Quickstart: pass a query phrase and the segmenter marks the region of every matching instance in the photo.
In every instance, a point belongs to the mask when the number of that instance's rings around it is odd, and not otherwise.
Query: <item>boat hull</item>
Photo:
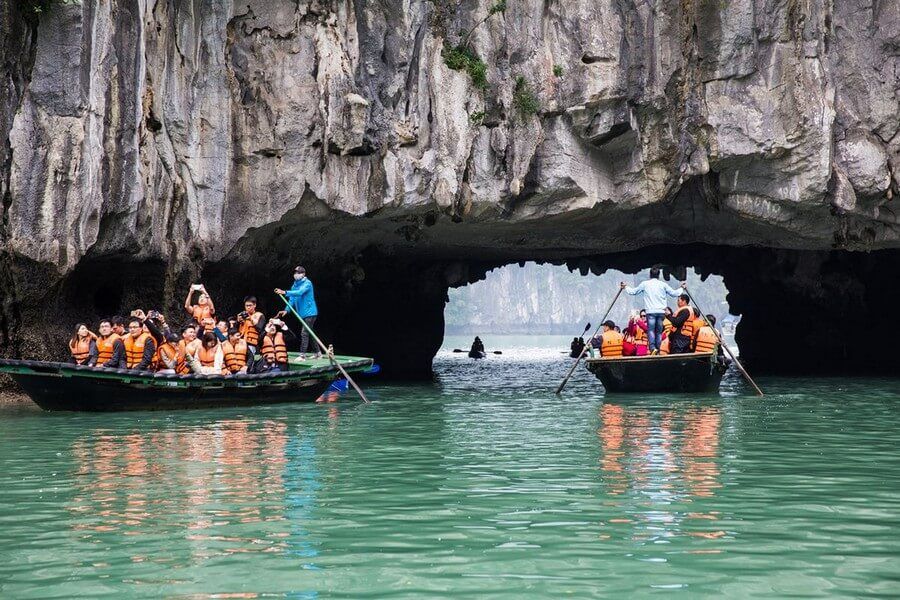
[[[8,373],[31,399],[45,411],[85,411],[94,412],[144,410],[165,410],[262,405],[316,400],[339,374],[334,366],[289,365],[290,370],[286,372],[236,376],[159,374],[108,369],[99,369],[59,363],[7,360],[0,360],[0,371]],[[350,372],[358,372],[370,367],[373,360],[339,357],[344,368]]]
[[[587,368],[599,379],[608,393],[698,393],[718,391],[722,377],[727,367],[719,363],[711,352],[673,355],[589,359],[586,363]]]

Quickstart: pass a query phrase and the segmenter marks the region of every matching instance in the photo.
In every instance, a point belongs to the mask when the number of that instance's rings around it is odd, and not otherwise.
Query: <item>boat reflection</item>
[[[615,513],[609,520],[609,526],[628,524],[630,530],[615,532],[637,540],[660,540],[677,535],[685,535],[699,538],[717,539],[728,535],[714,524],[721,517],[711,506],[716,492],[722,485],[720,478],[720,436],[722,416],[720,406],[700,404],[675,404],[662,408],[644,405],[606,402],[599,411],[600,470],[606,496]],[[607,539],[614,534],[606,532],[603,537]]]
[[[269,553],[301,556],[306,568],[317,555],[316,545],[302,522],[308,520],[320,485],[315,438],[311,432],[298,431],[289,435],[286,423],[280,420],[255,421],[227,420],[207,426],[114,435],[99,429],[74,441],[71,450],[75,463],[73,482],[76,491],[68,509],[75,517],[72,527],[83,541],[109,543],[112,536],[144,536],[165,541],[164,548],[153,555],[132,555],[132,562],[195,562],[223,556],[250,553]]]

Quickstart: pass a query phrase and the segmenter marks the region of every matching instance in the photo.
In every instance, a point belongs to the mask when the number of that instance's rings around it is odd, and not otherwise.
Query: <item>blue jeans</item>
[[[661,342],[661,338],[663,330],[664,313],[647,313],[648,333],[648,351],[659,350]]]

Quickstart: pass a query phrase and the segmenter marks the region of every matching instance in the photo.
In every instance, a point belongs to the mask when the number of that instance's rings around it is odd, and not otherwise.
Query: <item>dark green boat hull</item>
[[[314,401],[340,374],[334,366],[326,364],[319,366],[315,363],[293,366],[288,372],[229,376],[207,375],[180,375],[93,368],[61,363],[9,360],[0,360],[0,371],[9,374],[29,397],[43,409],[53,411],[85,411],[94,412],[140,410],[169,410],[195,408],[250,406],[289,402]],[[365,358],[338,357],[343,367],[352,375],[370,367],[373,360]]]
[[[586,362],[587,368],[599,378],[607,393],[690,393],[717,392],[723,375],[728,368],[716,361],[711,353],[703,354],[683,354],[656,356],[591,359]]]

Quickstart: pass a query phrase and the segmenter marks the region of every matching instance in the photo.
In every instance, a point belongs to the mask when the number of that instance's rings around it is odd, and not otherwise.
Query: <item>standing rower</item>
[[[301,266],[296,266],[294,276],[294,282],[292,288],[286,291],[279,288],[274,291],[278,294],[286,296],[288,301],[299,316],[307,325],[309,329],[313,329],[318,314],[312,282],[307,278],[305,268]],[[309,335],[306,327],[301,327],[301,342],[300,350],[301,359],[305,359],[305,355],[309,347]],[[316,358],[320,358],[321,354],[318,347],[315,350]]]
[[[659,279],[660,271],[659,267],[652,267],[649,274],[649,278],[634,288],[628,286],[622,281],[619,286],[628,294],[633,296],[642,295],[644,299],[648,330],[648,350],[650,354],[658,354],[663,326],[664,311],[667,305],[667,296],[677,298],[681,292],[670,287]],[[684,281],[680,287],[685,288]]]

